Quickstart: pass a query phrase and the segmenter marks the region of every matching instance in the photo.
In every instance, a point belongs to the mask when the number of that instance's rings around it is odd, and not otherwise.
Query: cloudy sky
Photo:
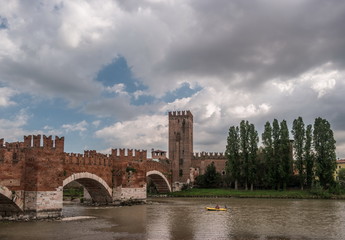
[[[82,0],[67,1],[61,0],[39,1],[0,0],[0,137],[9,142],[23,139],[23,135],[38,134],[65,136],[65,152],[83,152],[86,148],[108,153],[110,148],[160,149],[167,150],[168,121],[167,112],[177,110],[191,110],[194,116],[194,151],[224,152],[229,127],[244,119],[254,123],[261,136],[265,121],[285,120],[291,125],[294,119],[301,116],[306,124],[313,123],[316,117],[326,118],[331,124],[337,143],[337,157],[345,158],[345,0],[292,0],[288,1],[262,0],[247,1],[239,0]]]

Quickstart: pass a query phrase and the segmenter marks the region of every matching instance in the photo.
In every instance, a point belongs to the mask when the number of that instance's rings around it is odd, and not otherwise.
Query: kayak
[[[227,208],[217,208],[211,207],[207,207],[205,208],[209,211],[227,211]]]

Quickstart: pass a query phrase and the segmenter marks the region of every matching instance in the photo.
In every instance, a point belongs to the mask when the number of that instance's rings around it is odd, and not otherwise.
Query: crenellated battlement
[[[173,111],[169,112],[169,117],[189,117],[193,118],[193,117],[192,113],[188,110],[185,111],[185,110],[181,111]]]
[[[63,152],[64,150],[64,137],[61,137],[55,136],[55,139],[53,140],[52,136],[40,135],[41,134],[37,135],[32,135],[24,136],[23,148],[36,148],[51,149],[55,149],[56,151]]]
[[[146,161],[147,159],[147,150],[130,149],[126,149],[122,148],[118,149],[117,148],[111,150],[111,156],[115,159],[119,161]]]
[[[107,154],[99,153],[94,150],[86,150],[88,151],[84,151],[84,154],[76,153],[65,153],[64,160],[63,158],[64,164],[89,165],[95,165],[112,166],[112,164],[113,160],[109,154]]]
[[[193,160],[200,159],[226,159],[226,157],[223,152],[196,152],[198,153],[193,153]]]

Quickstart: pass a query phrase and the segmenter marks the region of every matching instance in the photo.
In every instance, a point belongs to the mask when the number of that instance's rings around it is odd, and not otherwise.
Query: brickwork
[[[146,198],[146,173],[148,166],[153,166],[147,158],[147,150],[119,149],[113,149],[111,154],[102,154],[92,150],[84,151],[84,154],[64,153],[64,138],[47,136],[35,135],[33,136],[24,136],[24,142],[4,143],[4,139],[0,139],[0,188],[5,190],[0,191],[0,216],[7,216],[15,214],[25,214],[31,217],[43,218],[60,216],[62,208],[62,188],[71,181],[76,181],[85,187],[95,202],[104,203],[109,203],[113,201],[136,200],[142,200]],[[168,171],[166,167],[160,167],[156,165],[159,170]]]
[[[173,182],[186,182],[189,177],[189,169],[191,165],[191,160],[193,153],[193,116],[190,111],[174,112],[169,112],[169,158],[172,163],[172,176]]]
[[[207,167],[209,165],[213,162],[214,162],[217,171],[223,174],[225,173],[226,163],[227,159],[224,154],[225,153],[213,152],[203,152],[199,153],[194,153],[192,160],[192,162],[191,167],[195,168],[199,170],[198,173],[200,174],[204,174]]]

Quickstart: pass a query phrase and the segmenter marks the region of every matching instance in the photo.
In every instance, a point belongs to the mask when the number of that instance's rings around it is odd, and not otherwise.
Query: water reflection
[[[293,240],[302,239],[306,240],[317,239],[345,239],[345,202],[336,200],[295,200],[263,199],[192,199],[178,198],[174,199],[153,199],[154,204],[126,207],[86,207],[75,205],[64,205],[64,216],[91,216],[96,218],[69,222],[53,221],[27,222],[0,222],[0,240],[7,240],[26,239],[31,240],[51,239],[81,239],[85,240],[94,239],[110,240],[119,239],[148,239],[152,240],[171,239],[225,239],[240,240],[244,239],[255,240],[272,240],[276,239],[283,240]],[[213,206],[217,204],[226,205],[230,208],[227,212],[210,212],[205,210],[205,206]]]

